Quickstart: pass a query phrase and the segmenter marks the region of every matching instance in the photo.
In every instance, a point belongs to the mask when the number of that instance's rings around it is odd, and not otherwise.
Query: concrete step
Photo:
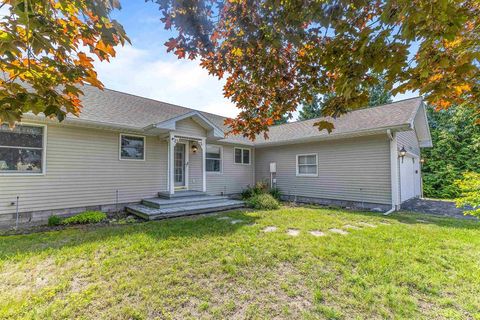
[[[182,197],[167,199],[158,197],[158,198],[143,199],[141,204],[154,208],[166,208],[185,205],[187,204],[191,205],[195,204],[199,204],[205,202],[221,200],[225,200],[229,197],[218,196],[214,196],[200,195],[198,196]]]
[[[224,199],[225,200],[220,200],[191,205],[186,204],[168,208],[153,208],[142,204],[126,206],[126,211],[148,220],[155,220],[199,214],[204,213],[208,213],[228,210],[240,208],[244,207],[245,205],[243,201]]]
[[[168,199],[180,198],[185,197],[189,197],[206,195],[206,193],[205,192],[190,190],[180,190],[182,191],[177,191],[173,194],[171,196],[168,191],[158,192],[158,196],[161,198]]]

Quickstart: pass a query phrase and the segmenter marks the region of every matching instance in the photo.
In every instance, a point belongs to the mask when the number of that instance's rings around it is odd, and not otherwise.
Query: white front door
[[[186,187],[186,144],[182,143],[177,143],[174,148],[174,184],[175,188],[182,188]]]

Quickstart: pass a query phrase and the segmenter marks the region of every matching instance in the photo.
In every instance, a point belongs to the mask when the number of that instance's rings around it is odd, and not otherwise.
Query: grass
[[[211,216],[118,226],[71,228],[60,231],[0,238],[0,318],[27,319],[63,319],[67,318],[106,319],[168,319],[227,318],[360,319],[364,318],[480,319],[480,226],[478,222],[402,213],[386,217],[376,214],[317,208],[283,208],[278,210],[250,212],[238,211],[223,214],[243,222],[234,224]],[[348,235],[328,233],[329,228],[344,228],[345,224],[356,225],[360,222],[377,225],[349,231]],[[300,236],[288,236],[285,231],[291,228],[300,229]],[[312,237],[309,230],[320,230],[327,234],[323,237]],[[278,226],[278,231],[266,233],[261,230],[268,226]]]

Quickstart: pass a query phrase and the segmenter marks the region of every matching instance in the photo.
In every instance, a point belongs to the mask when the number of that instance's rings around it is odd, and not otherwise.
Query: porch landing
[[[198,214],[222,211],[245,207],[243,201],[229,199],[228,197],[218,196],[210,196],[201,192],[187,191],[176,192],[177,195],[169,198],[160,197],[147,199],[143,199],[140,204],[131,205],[126,207],[126,211],[136,215],[147,220],[155,220],[171,218]],[[159,194],[160,196],[164,194]]]
[[[207,194],[206,193],[201,191],[187,190],[182,190],[178,191],[178,190],[173,194],[171,194],[167,191],[163,192],[159,192],[158,195],[161,198],[169,199],[176,198],[190,197],[197,196],[204,196]]]

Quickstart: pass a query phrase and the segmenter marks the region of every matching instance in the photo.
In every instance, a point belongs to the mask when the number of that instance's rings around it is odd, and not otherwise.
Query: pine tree
[[[313,100],[308,104],[304,104],[301,110],[300,110],[298,119],[302,121],[319,117],[321,117],[321,113],[325,99],[322,99],[317,96],[315,96]]]
[[[369,96],[370,94],[369,103],[369,107],[372,107],[390,103],[392,102],[392,95],[390,91],[385,89],[386,84],[386,80],[383,76],[379,76],[379,83],[377,84],[372,86],[369,90]]]
[[[448,110],[436,111],[431,107],[427,108],[428,115],[433,143],[433,148],[428,148],[423,150],[423,155],[425,162],[422,169],[423,173],[424,190],[425,196],[436,198],[454,198],[460,195],[459,187],[454,183],[456,179],[461,179],[463,174],[467,172],[475,172],[480,173],[480,125],[474,124],[475,120],[480,121],[480,114],[475,115],[475,109],[470,106],[457,106]]]

